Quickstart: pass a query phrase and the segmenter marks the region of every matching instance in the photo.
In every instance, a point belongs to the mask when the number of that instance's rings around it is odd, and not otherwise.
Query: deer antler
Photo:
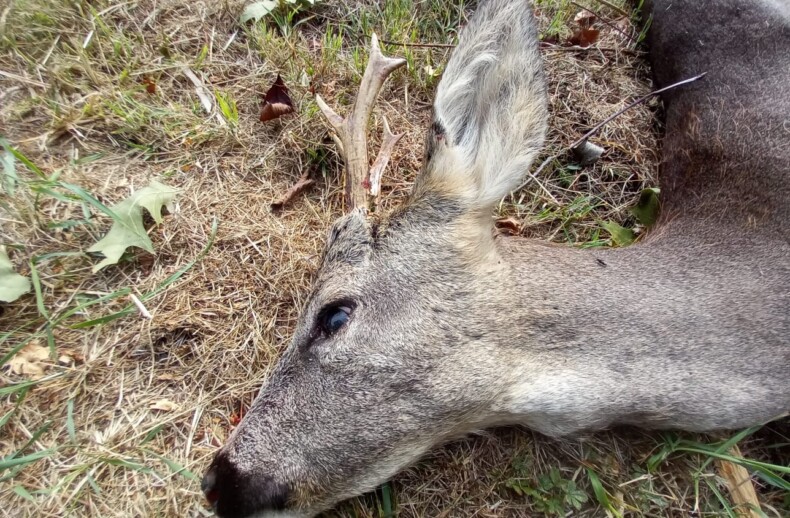
[[[350,114],[344,119],[325,103],[320,95],[316,95],[316,101],[323,114],[338,136],[346,164],[346,180],[345,184],[346,206],[348,210],[361,206],[371,208],[380,189],[381,176],[388,162],[395,144],[403,134],[395,135],[391,133],[388,124],[384,121],[384,139],[372,169],[369,170],[369,164],[367,146],[367,125],[372,109],[381,87],[387,78],[392,72],[406,63],[404,59],[387,57],[382,54],[375,32],[371,38],[369,58],[360,86],[359,91]]]

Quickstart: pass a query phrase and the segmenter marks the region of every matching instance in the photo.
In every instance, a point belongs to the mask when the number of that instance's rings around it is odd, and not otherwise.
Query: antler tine
[[[383,124],[384,128],[382,144],[378,154],[370,170],[370,175],[369,179],[370,187],[370,195],[374,203],[380,192],[381,180],[395,145],[403,135],[403,133],[397,134],[392,133],[388,123],[386,117],[383,117]]]
[[[381,175],[386,166],[395,143],[401,137],[392,134],[385,122],[385,134],[381,149],[374,166],[377,177],[375,184],[369,174],[369,164],[367,148],[367,126],[373,106],[383,84],[392,72],[406,63],[404,59],[387,57],[382,54],[377,37],[374,32],[371,38],[369,58],[352,111],[346,118],[342,118],[316,94],[316,101],[322,113],[336,132],[342,145],[342,151],[346,164],[346,179],[345,186],[347,210],[360,206],[366,207],[373,201],[368,199],[368,187],[371,198],[378,194]]]

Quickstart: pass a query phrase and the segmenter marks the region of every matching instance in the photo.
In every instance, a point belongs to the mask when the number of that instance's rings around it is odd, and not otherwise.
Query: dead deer
[[[723,0],[712,5],[694,0],[655,1],[650,32],[650,54],[658,87],[707,71],[705,79],[665,93],[666,125],[661,172],[662,217],[656,231],[627,248],[585,250],[514,237],[494,237],[491,213],[495,204],[519,184],[542,145],[547,125],[547,96],[533,17],[526,0],[491,0],[480,6],[461,36],[438,87],[423,168],[406,203],[387,218],[375,219],[365,212],[378,169],[369,178],[366,133],[370,112],[383,81],[403,61],[382,56],[375,40],[352,114],[343,119],[318,99],[346,157],[349,213],[333,224],[313,290],[291,343],[242,422],[217,454],[203,481],[203,489],[219,516],[308,517],[379,485],[438,444],[493,425],[522,424],[547,435],[560,436],[622,424],[696,431],[740,428],[768,421],[790,410],[790,76],[790,11],[778,1]],[[388,133],[374,168],[382,169],[396,137]]]

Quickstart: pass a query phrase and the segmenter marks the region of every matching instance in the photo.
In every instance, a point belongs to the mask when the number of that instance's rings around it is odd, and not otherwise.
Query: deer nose
[[[224,452],[220,452],[215,458],[202,480],[201,489],[217,515],[222,518],[243,518],[264,511],[281,510],[285,508],[288,498],[288,484],[278,482],[271,476],[249,473],[244,473],[236,467]]]

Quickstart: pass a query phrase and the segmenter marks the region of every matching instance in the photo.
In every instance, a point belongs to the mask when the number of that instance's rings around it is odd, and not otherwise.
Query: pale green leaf
[[[25,487],[20,485],[16,485],[13,489],[14,493],[29,501],[34,502],[36,501],[34,497],[29,493]]]
[[[275,9],[278,7],[278,1],[274,0],[264,0],[253,2],[247,5],[240,16],[240,22],[243,24],[251,20],[258,21],[271,13]]]
[[[239,22],[243,24],[251,20],[258,21],[267,16],[280,7],[281,2],[274,0],[264,0],[249,3],[242,12]],[[282,5],[294,6],[291,9],[298,10],[315,5],[320,0],[283,0]]]
[[[0,154],[0,163],[2,163],[3,175],[0,179],[0,187],[10,196],[14,195],[18,181],[18,177],[16,173],[15,161],[15,157],[11,150],[10,145],[4,139],[0,138],[0,146],[2,146],[3,150]]]
[[[232,123],[238,123],[239,117],[236,101],[229,95],[217,91],[215,93],[215,97],[219,106],[220,110],[225,118]]]
[[[30,291],[31,285],[30,280],[23,276],[18,274],[13,271],[13,266],[7,254],[4,246],[0,246],[0,301],[5,302],[12,302],[24,294]]]
[[[150,253],[154,253],[153,245],[144,228],[142,208],[146,209],[157,223],[162,223],[162,208],[172,202],[178,192],[176,188],[169,187],[157,182],[152,182],[149,186],[139,190],[126,199],[115,205],[110,209],[115,216],[113,224],[107,235],[88,249],[89,252],[100,252],[106,257],[93,268],[94,273],[106,266],[117,263],[127,248],[132,247],[142,248]]]
[[[641,224],[648,227],[653,225],[658,218],[660,205],[659,204],[659,188],[646,188],[641,192],[639,200],[636,205],[630,210]]]
[[[610,233],[613,243],[617,246],[626,246],[632,244],[635,239],[634,233],[631,229],[625,228],[612,221],[602,222],[601,224],[604,229]]]

